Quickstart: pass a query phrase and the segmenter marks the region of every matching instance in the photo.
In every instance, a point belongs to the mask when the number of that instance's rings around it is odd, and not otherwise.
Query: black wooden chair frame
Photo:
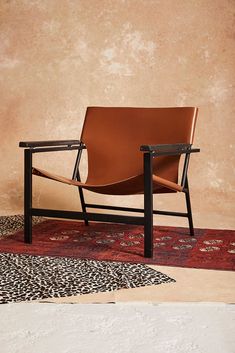
[[[25,148],[24,153],[24,239],[25,243],[32,243],[32,216],[42,216],[47,217],[83,220],[87,226],[89,221],[95,221],[142,225],[144,226],[144,256],[149,258],[153,256],[153,214],[182,217],[188,218],[190,231],[190,235],[194,237],[194,231],[191,207],[188,178],[187,176],[189,161],[191,153],[200,152],[199,148],[192,148],[191,144],[151,145],[143,145],[139,147],[143,154],[144,186],[144,209],[125,207],[121,207],[105,205],[89,204],[85,202],[82,187],[78,187],[81,204],[82,212],[34,208],[32,204],[32,157],[34,153],[78,150],[75,164],[73,172],[72,179],[80,181],[79,167],[82,151],[86,147],[80,140],[63,140],[59,141],[42,141],[20,142],[19,146]],[[159,156],[173,156],[185,154],[181,183],[186,200],[187,212],[176,212],[153,210],[153,202],[152,161]],[[134,212],[139,213],[144,213],[144,217],[94,213],[87,212],[87,208]]]

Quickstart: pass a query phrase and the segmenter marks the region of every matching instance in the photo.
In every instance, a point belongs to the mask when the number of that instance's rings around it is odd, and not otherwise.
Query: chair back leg
[[[74,169],[72,177],[73,180],[76,180],[81,181],[79,169],[79,166],[81,158],[82,150],[80,150],[82,149],[78,150],[77,157],[75,163]],[[84,198],[83,189],[80,187],[78,187],[78,188],[80,199],[81,204],[82,212],[86,213],[86,207]],[[85,225],[87,226],[89,225],[88,220],[84,220]]]
[[[85,214],[86,212],[86,207],[84,197],[83,190],[80,186],[79,188],[78,186],[80,199],[82,210]],[[85,219],[84,222],[87,227],[89,224],[88,220]]]
[[[186,189],[185,193],[187,209],[188,219],[190,231],[190,235],[193,236],[194,236],[194,228],[193,223],[192,212],[190,198],[189,188],[188,184],[188,180],[186,177],[185,185]]]

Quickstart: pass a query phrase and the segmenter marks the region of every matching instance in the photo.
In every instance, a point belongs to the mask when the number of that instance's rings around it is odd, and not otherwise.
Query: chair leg
[[[82,150],[79,150],[77,154],[77,156],[74,168],[72,179],[76,180],[81,181],[79,169],[79,166],[81,158]],[[78,187],[78,188],[80,199],[82,210],[85,214],[86,212],[86,208],[84,198],[83,189],[80,187]],[[85,225],[87,226],[89,225],[88,220],[84,220]]]
[[[152,176],[152,157],[150,153],[144,153],[144,257],[148,258],[152,258],[153,256],[153,199]]]
[[[81,203],[82,210],[85,214],[86,213],[86,209],[84,197],[83,191],[81,187],[78,188],[79,190],[80,199]],[[89,224],[88,220],[84,220],[85,225],[88,226]]]
[[[185,186],[186,188],[185,194],[186,200],[187,209],[188,219],[190,231],[190,235],[193,236],[194,236],[194,230],[192,214],[191,205],[189,189],[188,184],[188,179],[186,178]]]
[[[32,216],[31,212],[32,204],[32,153],[30,149],[25,149],[24,154],[24,242],[27,243],[32,243]]]

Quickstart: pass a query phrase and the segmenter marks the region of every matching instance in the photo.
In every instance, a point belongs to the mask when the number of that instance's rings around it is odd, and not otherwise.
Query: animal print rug
[[[61,297],[94,293],[112,291],[124,288],[131,288],[175,282],[175,280],[160,272],[154,270],[143,264],[134,264],[118,262],[112,262],[89,260],[84,260],[62,257],[39,256],[5,253],[0,253],[0,304],[24,301],[40,300],[46,298]],[[23,215],[17,215],[15,216],[4,216],[0,217],[0,238],[10,235],[23,228]],[[34,224],[43,221],[43,218],[35,217]]]
[[[92,293],[112,291],[124,288],[131,288],[175,282],[175,280],[142,264],[133,264],[117,262],[111,262],[87,260],[80,260],[68,258],[61,258],[26,255],[8,254],[1,253],[0,256],[0,304],[14,302],[38,300],[47,298],[71,296]]]
[[[14,233],[19,230],[23,229],[24,225],[24,216],[22,215],[13,215],[11,216],[0,216],[0,238],[3,237],[8,236]],[[40,223],[45,220],[43,217],[32,217],[32,221],[33,225]]]

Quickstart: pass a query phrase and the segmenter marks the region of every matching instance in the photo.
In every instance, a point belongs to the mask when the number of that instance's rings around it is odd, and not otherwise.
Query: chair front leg
[[[29,149],[25,149],[24,152],[24,242],[27,243],[32,243],[32,210],[31,212],[32,206],[32,151]]]
[[[144,153],[144,257],[148,258],[152,258],[153,256],[153,196],[152,175],[152,158],[153,158],[151,153]]]

